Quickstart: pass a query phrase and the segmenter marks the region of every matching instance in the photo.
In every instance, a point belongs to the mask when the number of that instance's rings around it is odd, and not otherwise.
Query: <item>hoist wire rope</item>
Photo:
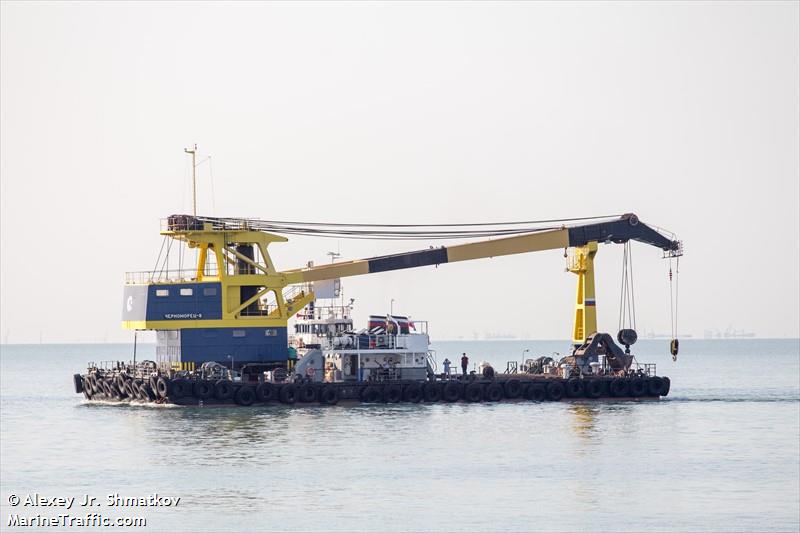
[[[453,230],[449,231],[375,231],[353,230],[325,230],[263,225],[255,225],[250,228],[254,229],[279,233],[323,237],[346,238],[368,238],[381,239],[385,238],[396,239],[452,239],[465,238],[520,235],[558,229],[558,227],[528,228],[493,230],[484,230],[462,231]]]
[[[678,280],[679,268],[679,263],[680,257],[677,257],[676,260],[675,288],[675,329],[674,338],[677,339],[678,335],[678,286],[679,278]]]
[[[162,240],[161,248],[160,248],[157,259],[150,277],[150,281],[152,281],[161,259],[161,256],[164,250],[164,247],[168,239],[171,240],[168,236],[165,235]]]
[[[166,250],[164,259],[162,263],[161,269],[159,271],[158,278],[156,279],[160,280],[166,267],[167,273],[167,277],[169,276],[169,272],[168,268],[169,264],[169,255],[172,245],[173,239],[169,239]]]
[[[198,221],[210,223],[217,229],[228,230],[253,230],[306,236],[355,239],[398,240],[455,239],[519,235],[572,227],[571,223],[593,221],[598,223],[618,219],[623,215],[604,215],[600,216],[497,222],[446,223],[414,224],[378,224],[263,220],[256,218],[243,218],[200,216],[195,217]],[[673,234],[658,227],[657,231],[665,236]]]
[[[625,306],[625,292],[627,273],[627,246],[623,246],[623,255],[620,291],[619,316],[618,319],[618,330],[623,330]]]
[[[674,290],[673,279],[672,262],[672,258],[669,261],[669,281],[670,303],[670,332],[673,339],[674,337]]]
[[[630,240],[624,244],[623,253],[623,257],[622,276],[620,294],[619,329],[636,329],[635,297],[634,292],[633,267]]]
[[[294,221],[279,221],[222,217],[196,217],[200,220],[210,222],[235,223],[262,224],[284,226],[362,228],[441,228],[464,227],[497,226],[512,226],[526,224],[549,224],[563,222],[570,222],[618,218],[622,215],[602,215],[600,216],[564,218],[560,219],[548,219],[525,221],[487,222],[465,223],[399,224],[377,224],[355,223],[312,222]]]
[[[370,229],[358,229],[344,226],[323,228],[275,224],[256,220],[249,221],[241,220],[225,220],[203,217],[198,220],[212,223],[223,229],[239,230],[244,229],[266,231],[280,233],[320,237],[349,238],[398,239],[452,239],[520,235],[545,231],[563,229],[562,226],[514,227],[506,227],[491,229],[484,229],[480,226],[465,230],[455,229],[427,230],[428,231],[412,230]]]
[[[629,240],[626,244],[628,250],[629,274],[629,283],[630,305],[629,309],[630,313],[630,324],[632,325],[632,329],[636,330],[636,313],[635,311],[634,276],[632,254],[632,250],[630,242]]]
[[[679,261],[679,257],[676,258],[674,278],[674,287],[673,284],[673,278],[672,259],[670,259],[669,272],[670,294],[670,309],[671,331],[672,337],[673,339],[677,338],[678,320],[678,283]]]

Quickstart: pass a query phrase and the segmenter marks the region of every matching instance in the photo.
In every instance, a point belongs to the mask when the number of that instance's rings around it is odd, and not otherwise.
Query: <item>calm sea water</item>
[[[682,341],[680,359],[674,364],[667,353],[667,341],[639,341],[638,360],[658,363],[660,374],[672,377],[671,396],[660,401],[408,405],[345,407],[172,408],[90,405],[72,391],[71,375],[82,370],[86,360],[127,359],[132,348],[121,345],[12,345],[0,347],[0,465],[2,530],[8,530],[8,514],[55,516],[60,514],[146,517],[147,528],[112,528],[136,531],[377,531],[798,531],[800,527],[800,340],[746,340]],[[455,361],[464,350],[476,361],[486,359],[502,370],[507,360],[519,360],[524,349],[541,356],[566,349],[563,341],[436,342],[437,358]],[[37,493],[46,497],[97,497],[101,506],[64,509],[10,506],[9,497]],[[157,494],[181,499],[179,506],[119,509],[106,506],[106,495],[115,493],[127,498]],[[154,348],[139,346],[142,356]]]

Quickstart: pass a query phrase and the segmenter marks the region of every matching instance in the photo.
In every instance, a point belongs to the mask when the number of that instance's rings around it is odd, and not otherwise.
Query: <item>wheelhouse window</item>
[[[158,289],[155,291],[155,295],[158,297],[165,297],[169,296],[169,290],[167,289]]]
[[[180,291],[180,295],[183,296],[192,296],[193,294],[193,289],[189,288],[181,288]]]

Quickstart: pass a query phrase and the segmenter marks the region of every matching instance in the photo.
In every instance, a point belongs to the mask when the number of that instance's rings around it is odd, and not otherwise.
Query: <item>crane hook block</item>
[[[638,336],[635,330],[631,329],[621,329],[617,335],[617,339],[619,343],[628,347],[636,343]]]
[[[679,350],[679,341],[677,338],[673,338],[670,343],[670,351],[674,359],[677,357]]]

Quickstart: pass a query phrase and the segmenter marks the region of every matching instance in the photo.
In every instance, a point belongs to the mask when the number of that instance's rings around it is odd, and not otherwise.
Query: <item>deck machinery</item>
[[[662,249],[666,258],[682,255],[681,242],[640,221],[633,213],[610,219],[563,226],[468,243],[281,271],[276,268],[269,254],[268,245],[288,238],[262,229],[253,220],[174,215],[163,221],[161,233],[169,245],[176,241],[196,251],[196,264],[187,270],[127,274],[123,302],[123,328],[156,331],[156,361],[90,363],[87,373],[74,375],[75,390],[91,400],[166,402],[181,404],[240,404],[276,401],[290,404],[298,401],[331,404],[341,401],[469,401],[526,398],[540,400],[567,397],[658,397],[669,393],[669,379],[656,376],[654,365],[632,366],[631,346],[636,334],[621,332],[617,337],[624,350],[610,336],[597,330],[594,276],[594,259],[599,243],[642,242]],[[572,250],[567,269],[578,276],[572,337],[574,352],[558,364],[529,366],[523,371],[498,374],[490,367],[463,377],[436,372],[427,354],[428,333],[389,326],[373,338],[353,331],[334,331],[320,348],[303,354],[299,362],[287,343],[288,320],[315,303],[314,285],[352,276],[553,249]]]

